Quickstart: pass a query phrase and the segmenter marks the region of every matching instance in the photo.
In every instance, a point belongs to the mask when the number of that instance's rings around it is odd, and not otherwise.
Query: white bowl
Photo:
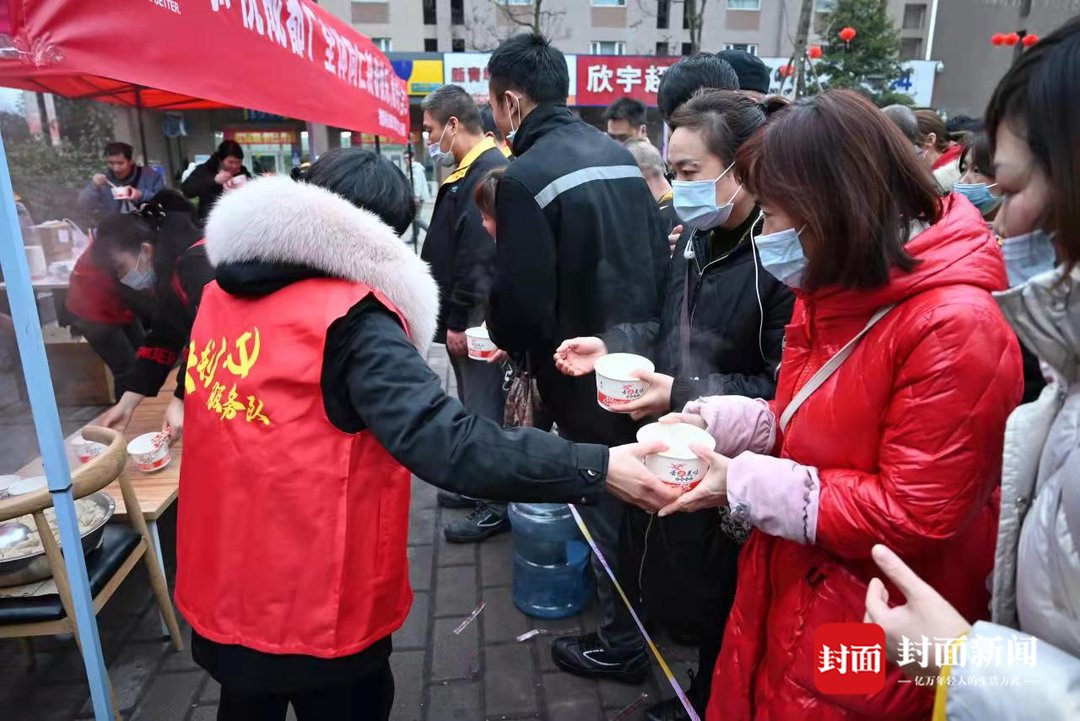
[[[595,364],[595,370],[597,389],[597,402],[603,409],[614,412],[623,412],[622,407],[629,403],[642,397],[649,388],[649,384],[630,375],[635,371],[653,372],[656,368],[648,358],[628,353],[613,353],[601,357]]]
[[[107,447],[103,444],[86,440],[79,434],[72,438],[71,445],[79,461],[84,464],[105,451]]]
[[[161,432],[143,434],[128,443],[127,450],[138,470],[147,473],[151,473],[162,470],[171,462],[171,454],[166,436],[165,438]]]
[[[468,328],[465,332],[467,341],[468,357],[474,360],[486,361],[493,357],[498,350],[497,346],[490,338],[488,331],[485,327]]]
[[[640,442],[660,441],[668,445],[668,450],[646,456],[644,462],[649,471],[668,486],[686,492],[696,487],[708,470],[709,464],[697,457],[690,449],[690,444],[701,445],[715,451],[716,441],[710,433],[693,425],[684,423],[667,424],[651,423],[638,430],[636,439]]]
[[[113,199],[120,200],[128,199],[131,195],[131,190],[130,186],[113,186],[110,188]]]

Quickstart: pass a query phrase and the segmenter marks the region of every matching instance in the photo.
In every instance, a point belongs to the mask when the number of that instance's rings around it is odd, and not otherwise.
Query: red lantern
[[[850,43],[850,41],[856,37],[857,31],[853,28],[849,26],[844,28],[840,30],[838,34],[841,39],[846,43]]]
[[[785,64],[778,69],[779,74],[784,78],[790,77],[794,72],[794,67],[790,64]]]
[[[1029,48],[1036,44],[1039,40],[1038,36],[1034,34],[1028,34],[1023,37],[1022,41],[1023,47]]]
[[[1005,34],[1001,33],[994,33],[991,37],[991,41],[993,45],[998,46],[1002,46],[1005,42]]]
[[[1004,36],[1004,43],[1008,46],[1015,46],[1020,40],[1019,34],[1015,32],[1011,32]]]
[[[818,59],[822,57],[823,53],[822,48],[817,45],[813,45],[808,48],[808,56],[812,59]]]

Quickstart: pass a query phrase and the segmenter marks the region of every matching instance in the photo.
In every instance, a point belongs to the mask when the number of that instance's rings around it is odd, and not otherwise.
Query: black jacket
[[[542,398],[563,433],[571,438],[615,445],[632,439],[635,425],[627,416],[605,412],[597,404],[594,377],[569,378],[555,370],[552,354],[560,342],[570,337],[596,335],[619,323],[642,322],[657,315],[668,254],[666,235],[656,204],[628,149],[574,116],[563,106],[540,106],[525,118],[512,143],[516,160],[510,164],[497,190],[497,270],[488,323],[497,344],[506,351],[529,352]]]
[[[672,255],[662,310],[657,323],[623,325],[604,336],[610,351],[631,350],[653,358],[658,371],[675,377],[670,408],[679,412],[687,402],[703,396],[728,394],[771,399],[775,394],[776,378],[783,348],[784,329],[791,316],[795,295],[761,266],[751,246],[750,230],[758,214],[754,211],[740,227],[731,231],[718,230],[718,245],[725,246],[718,257],[713,257],[712,232],[685,231]],[[693,247],[693,259],[686,258],[687,245]]]
[[[422,258],[429,263],[440,292],[440,312],[436,340],[444,343],[447,329],[459,332],[481,323],[484,319],[493,278],[496,249],[494,241],[482,225],[482,219],[474,199],[474,188],[489,170],[507,165],[507,160],[494,145],[452,175],[440,187],[422,251]]]
[[[155,287],[155,303],[150,330],[137,352],[134,366],[119,382],[122,388],[147,396],[155,396],[159,391],[179,359],[179,376],[175,396],[183,397],[183,378],[187,360],[186,348],[205,285],[213,279],[214,272],[207,257],[205,245],[199,242],[197,233],[185,242],[186,246],[173,261],[154,262],[158,280]]]
[[[215,182],[214,178],[221,169],[220,161],[216,155],[212,155],[209,159],[195,168],[188,177],[181,185],[181,190],[186,197],[198,199],[197,215],[200,222],[204,223],[214,204],[224,191],[224,187]],[[242,167],[242,174],[250,179],[251,175],[246,167]]]

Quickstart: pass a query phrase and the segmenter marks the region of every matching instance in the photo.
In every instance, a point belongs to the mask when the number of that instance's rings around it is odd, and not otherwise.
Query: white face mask
[[[1010,287],[1014,287],[1025,284],[1036,276],[1053,269],[1056,264],[1056,253],[1053,242],[1053,235],[1041,230],[1035,230],[1025,234],[1008,237],[1003,241],[1002,250]]]
[[[456,140],[456,132],[452,139],[450,148],[446,151],[441,150],[441,143],[450,125],[446,124],[444,127],[438,141],[427,145],[428,155],[436,165],[447,167],[454,165],[456,161],[451,152],[453,145]]]
[[[512,143],[520,126],[520,119],[521,115],[520,104],[520,100],[512,95],[510,97],[514,99],[517,104],[517,109],[519,120],[519,124],[517,128],[514,127],[513,118],[513,110],[508,101],[507,106],[507,115],[511,130],[505,136],[507,142]]]

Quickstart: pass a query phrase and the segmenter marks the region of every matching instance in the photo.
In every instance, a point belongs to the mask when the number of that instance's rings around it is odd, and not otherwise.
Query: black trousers
[[[122,385],[124,377],[135,365],[136,352],[145,340],[145,332],[141,323],[137,320],[127,325],[118,325],[96,322],[75,318],[72,323],[73,329],[85,338],[93,350],[105,363],[113,374],[118,386]],[[117,387],[117,395],[122,391]]]
[[[390,717],[395,692],[394,681],[390,665],[388,661],[375,674],[355,680],[347,685],[315,688],[283,694],[250,695],[222,686],[217,721],[282,721],[286,719],[288,706],[292,704],[297,721],[387,721]]]

